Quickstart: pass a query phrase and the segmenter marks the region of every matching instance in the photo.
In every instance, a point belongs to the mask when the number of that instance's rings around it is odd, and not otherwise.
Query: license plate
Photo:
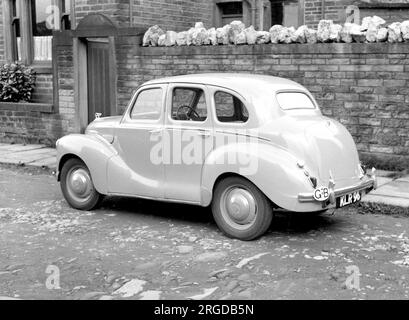
[[[354,193],[350,193],[337,198],[336,201],[336,206],[337,208],[341,208],[358,202],[361,200],[362,196],[361,192],[352,192]]]

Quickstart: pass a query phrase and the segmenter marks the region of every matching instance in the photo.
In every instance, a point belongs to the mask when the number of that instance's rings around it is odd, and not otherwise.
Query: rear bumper
[[[365,176],[360,184],[353,186],[338,189],[334,188],[334,189],[330,188],[330,195],[328,200],[320,202],[314,199],[313,192],[309,193],[302,193],[298,194],[298,201],[301,203],[322,203],[323,209],[329,206],[335,204],[337,198],[342,196],[348,194],[355,192],[363,191],[367,193],[377,188],[377,180],[374,170],[373,173],[370,175]]]

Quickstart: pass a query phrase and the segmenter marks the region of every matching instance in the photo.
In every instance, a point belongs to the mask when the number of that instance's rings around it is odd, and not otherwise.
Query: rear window
[[[315,109],[315,106],[313,102],[310,98],[310,97],[303,93],[299,92],[282,92],[277,94],[277,99],[280,106],[283,110],[304,109]]]

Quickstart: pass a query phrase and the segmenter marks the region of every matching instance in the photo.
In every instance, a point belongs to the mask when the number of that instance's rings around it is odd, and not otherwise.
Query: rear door
[[[165,156],[165,198],[169,199],[195,203],[199,203],[201,199],[201,181],[203,165],[206,158],[213,148],[213,130],[212,119],[210,111],[210,99],[206,85],[178,84],[170,84],[168,89],[167,106],[164,131],[166,138],[164,141],[169,141],[164,145]]]

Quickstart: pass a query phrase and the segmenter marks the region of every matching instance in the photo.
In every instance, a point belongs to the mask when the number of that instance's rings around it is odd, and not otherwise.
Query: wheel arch
[[[69,159],[77,158],[83,162],[87,166],[96,189],[101,194],[107,194],[107,165],[110,158],[116,154],[116,151],[113,146],[101,137],[94,135],[73,134],[63,137],[57,141],[57,171],[58,169],[57,179],[60,180],[60,173],[63,166]]]
[[[85,163],[83,159],[81,159],[78,155],[71,153],[66,153],[68,154],[64,154],[59,161],[58,166],[58,170],[57,181],[60,181],[61,177],[61,171],[66,162],[71,159],[75,159],[75,158],[80,160]]]
[[[268,144],[263,144],[253,149],[243,144],[239,144],[231,146],[224,146],[213,151],[207,158],[202,171],[202,192],[201,205],[206,206],[212,202],[214,188],[217,183],[222,179],[229,176],[238,176],[247,180],[256,186],[270,201],[274,206],[290,210],[297,211],[299,208],[302,211],[304,205],[298,202],[298,194],[304,192],[310,191],[311,186],[303,171],[296,164],[296,158],[287,151]],[[239,164],[229,164],[220,160],[225,159],[228,152],[238,155],[243,155],[252,161],[248,164],[255,165],[246,167]],[[252,170],[242,170],[247,168],[252,168]]]
[[[233,177],[237,177],[245,180],[251,183],[257,187],[260,191],[269,201],[273,207],[274,208],[279,208],[279,206],[272,201],[264,192],[264,191],[259,188],[256,183],[247,177],[235,172],[224,172],[220,174],[219,175],[215,180],[212,187],[212,201],[215,190],[216,186],[217,188],[218,183],[227,178]]]

